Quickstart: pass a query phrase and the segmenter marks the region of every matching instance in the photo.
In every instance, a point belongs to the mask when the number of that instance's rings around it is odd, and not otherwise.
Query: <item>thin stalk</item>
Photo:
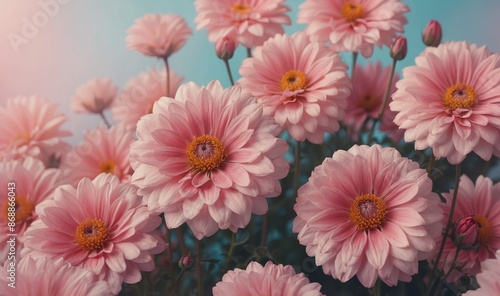
[[[181,255],[183,256],[188,254],[189,252],[189,251],[186,246],[184,238],[184,233],[182,229],[182,227],[178,227],[176,230],[178,238],[178,242],[181,249],[182,254]]]
[[[262,247],[266,247],[267,243],[268,227],[268,215],[267,213],[263,215],[262,230],[261,241],[260,246]]]
[[[236,238],[236,233],[233,232],[232,234],[230,247],[228,252],[228,256],[224,265],[223,270],[224,271],[228,270],[229,268],[230,263],[232,259],[234,253]]]
[[[380,296],[381,294],[381,284],[380,280],[377,280],[374,287],[372,288],[373,296]]]
[[[355,67],[357,60],[358,56],[358,52],[353,52],[352,55],[352,60],[351,77],[351,81],[354,77],[355,69]]]
[[[429,162],[427,169],[427,173],[430,178],[432,171],[434,167],[435,158],[432,152],[432,150],[430,155]]]
[[[199,293],[200,296],[204,296],[203,274],[203,270],[202,263],[201,257],[202,259],[202,244],[201,240],[196,240],[197,256],[196,260],[196,264],[198,272]]]
[[[301,143],[298,141],[296,141],[295,157],[294,170],[294,196],[297,196],[298,186],[299,188],[300,174],[300,161],[301,147]]]
[[[167,228],[166,231],[166,240],[168,247],[167,246],[168,252],[168,270],[169,278],[172,279],[173,279],[174,271],[174,267],[173,248],[171,238],[171,230]]]
[[[106,126],[109,128],[111,127],[111,125],[105,116],[102,110],[101,112],[99,112],[100,117],[102,118]]]
[[[252,57],[252,49],[251,48],[247,48],[247,56],[248,58]]]
[[[446,274],[443,279],[443,281],[447,281],[446,280],[451,273],[455,268],[456,267],[457,259],[459,255],[461,249],[459,248],[461,247],[457,247],[455,253],[454,258],[452,262],[452,264],[450,268]]]
[[[164,61],[166,69],[166,96],[169,97],[170,95],[170,72],[168,60],[168,57],[164,57]]]
[[[224,61],[228,75],[231,85],[235,86],[234,85],[234,81],[230,67],[228,59],[224,59],[223,61]]]

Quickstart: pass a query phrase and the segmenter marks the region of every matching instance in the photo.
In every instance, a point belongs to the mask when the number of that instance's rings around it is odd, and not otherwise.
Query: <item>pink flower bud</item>
[[[431,46],[436,47],[440,44],[442,37],[442,30],[441,26],[439,22],[435,20],[431,20],[426,27],[423,32],[422,37],[423,43],[428,46]]]
[[[226,36],[216,41],[215,46],[216,53],[219,58],[223,60],[228,60],[232,58],[235,50],[236,49],[236,45],[235,41],[231,38],[230,38]]]
[[[407,53],[407,40],[405,37],[401,36],[397,36],[392,44],[390,52],[390,56],[394,59],[397,60],[401,60],[405,58]]]
[[[468,215],[463,217],[456,221],[453,228],[452,237],[454,242],[456,246],[466,250],[476,248],[478,245],[478,238],[481,225],[479,224],[474,215]]]
[[[194,263],[194,262],[193,258],[188,255],[187,256],[183,256],[179,261],[179,267],[182,269],[186,269],[188,270],[192,268]]]

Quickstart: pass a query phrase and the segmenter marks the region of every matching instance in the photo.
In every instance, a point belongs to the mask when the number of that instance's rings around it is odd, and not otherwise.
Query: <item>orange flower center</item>
[[[362,108],[367,112],[374,110],[379,104],[379,101],[377,97],[368,93],[366,94],[360,98],[359,103]]]
[[[290,70],[284,74],[280,82],[280,86],[282,91],[284,91],[288,89],[289,91],[293,91],[303,89],[305,89],[307,85],[307,80],[306,76],[302,71]]]
[[[384,201],[379,197],[373,194],[363,194],[356,197],[353,202],[350,209],[350,218],[353,223],[357,225],[358,230],[363,231],[379,228],[384,220],[387,212],[387,207]]]
[[[186,154],[190,165],[193,170],[200,172],[208,173],[217,168],[222,164],[226,157],[226,152],[222,143],[217,137],[209,135],[204,135],[195,138],[186,148]]]
[[[236,22],[241,22],[248,19],[250,14],[251,6],[246,4],[241,3],[237,3],[233,5],[231,9],[231,13],[233,18]]]
[[[13,140],[15,144],[16,148],[17,147],[28,144],[31,140],[29,133],[26,131],[24,131],[14,136]]]
[[[444,105],[452,111],[459,108],[462,109],[470,109],[476,104],[477,100],[476,94],[474,89],[470,85],[463,83],[456,83],[447,89],[444,96]]]
[[[479,242],[483,245],[488,245],[489,242],[491,238],[491,227],[489,221],[485,216],[481,215],[476,215],[475,218],[476,222],[478,223],[480,227],[478,237]]]
[[[35,205],[30,202],[22,195],[15,196],[14,206],[15,210],[15,221],[18,222],[25,221],[32,217],[35,207]],[[8,221],[9,214],[13,211],[8,207],[12,208],[7,199],[2,208],[2,214]]]
[[[89,252],[98,251],[102,250],[109,237],[108,229],[103,220],[95,218],[93,219],[87,218],[80,223],[76,229],[75,234],[75,240],[77,244],[85,250]]]
[[[114,174],[115,168],[115,163],[111,160],[104,160],[106,161],[102,162],[99,168],[99,173],[109,173]]]
[[[349,22],[353,22],[362,17],[364,12],[363,9],[362,5],[358,4],[359,3],[354,3],[350,1],[348,1],[343,4],[341,11],[342,15],[344,16],[345,20]]]

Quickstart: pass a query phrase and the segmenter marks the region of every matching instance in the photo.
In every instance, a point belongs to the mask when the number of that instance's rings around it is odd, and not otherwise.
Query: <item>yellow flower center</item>
[[[353,202],[350,209],[350,218],[353,223],[357,225],[358,230],[363,231],[379,228],[384,220],[387,212],[387,207],[384,201],[379,197],[373,194],[363,194],[356,197]]]
[[[115,168],[115,163],[111,160],[104,160],[106,161],[102,162],[99,168],[99,173],[109,173],[114,174]]]
[[[371,95],[371,94],[368,93],[366,94],[360,98],[359,103],[362,108],[367,112],[369,112],[373,110],[379,105],[379,101],[376,96]]]
[[[209,135],[204,135],[195,138],[186,148],[186,154],[190,165],[193,170],[200,172],[208,173],[217,168],[222,164],[226,157],[226,152],[222,143],[217,137]]]
[[[362,17],[364,12],[363,9],[362,5],[358,4],[359,3],[354,3],[350,1],[348,1],[343,4],[341,11],[342,15],[344,16],[345,20],[349,22],[353,22]]]
[[[35,205],[30,202],[22,195],[17,195],[19,196],[15,196],[14,206],[15,210],[15,221],[18,222],[25,221],[32,217],[35,207]],[[7,199],[3,206],[2,210],[2,214],[7,221],[9,216],[9,212],[13,211],[8,207],[12,208]]]
[[[17,147],[28,144],[31,140],[29,133],[27,131],[23,131],[15,136],[13,139],[14,142],[16,146]]]
[[[76,229],[75,234],[75,240],[77,244],[85,250],[89,252],[98,251],[102,250],[109,237],[108,229],[106,225],[103,220],[95,218],[91,219],[87,218],[80,223]]]
[[[293,91],[303,89],[305,89],[307,85],[307,80],[306,76],[302,71],[290,70],[284,74],[280,82],[280,86],[282,91],[284,91],[288,89],[289,91]]]
[[[250,14],[251,6],[246,4],[241,3],[237,3],[233,5],[231,9],[231,13],[233,18],[236,22],[241,22],[248,19]]]
[[[485,216],[481,215],[476,215],[475,218],[476,222],[478,223],[480,227],[478,237],[479,242],[483,245],[488,245],[489,242],[491,238],[491,227],[489,221]]]
[[[463,83],[456,83],[447,89],[444,96],[444,105],[452,111],[459,108],[462,109],[470,109],[476,104],[477,100],[476,94],[474,89],[470,85]]]

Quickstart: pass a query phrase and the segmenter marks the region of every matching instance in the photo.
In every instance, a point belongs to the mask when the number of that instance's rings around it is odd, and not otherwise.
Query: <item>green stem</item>
[[[351,77],[351,81],[354,77],[355,69],[355,64],[356,66],[358,56],[358,52],[353,52],[352,55],[352,60]]]
[[[186,246],[184,238],[184,233],[182,229],[182,227],[177,227],[179,228],[176,228],[178,238],[178,242],[181,249],[182,254],[181,255],[183,256],[188,254],[189,252],[189,251]]]
[[[252,57],[252,49],[251,48],[247,48],[247,56],[248,58]]]
[[[201,240],[196,240],[197,255],[196,260],[196,264],[198,272],[199,296],[203,296],[204,292],[203,275],[202,258],[202,244]]]
[[[430,178],[433,168],[434,168],[435,156],[434,157],[432,150],[429,158],[429,163],[427,169],[427,173]]]
[[[231,85],[233,85],[233,87],[235,83],[234,82],[230,67],[229,62],[227,59],[222,60],[224,61],[226,68],[229,78]]]
[[[169,67],[168,58],[166,57],[164,57],[164,61],[166,69],[166,96],[169,97],[170,95],[170,71]]]
[[[372,288],[373,296],[380,296],[381,294],[381,284],[380,280],[377,280],[374,287]]]
[[[224,271],[228,270],[234,253],[236,238],[236,233],[232,232],[231,242],[230,247],[228,252],[228,256],[224,265],[223,270]]]
[[[443,279],[443,281],[447,281],[446,280],[451,273],[455,268],[456,267],[457,259],[461,249],[459,248],[461,247],[457,247],[455,253],[454,258],[452,264],[450,268],[446,274]]]
[[[294,171],[294,196],[296,197],[299,186],[300,178],[300,162],[301,146],[301,142],[297,141],[296,142],[295,156]]]

